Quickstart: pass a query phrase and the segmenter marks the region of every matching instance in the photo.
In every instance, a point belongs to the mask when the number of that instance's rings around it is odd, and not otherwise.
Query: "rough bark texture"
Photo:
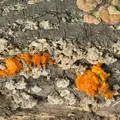
[[[51,43],[56,40],[61,40],[61,38],[68,42],[72,42],[72,44],[86,50],[87,46],[93,46],[97,48],[104,53],[108,53],[118,59],[116,62],[106,67],[105,65],[106,70],[110,72],[111,76],[109,80],[110,85],[116,84],[120,85],[120,73],[116,73],[116,69],[120,72],[120,64],[119,55],[115,54],[113,50],[112,45],[120,39],[120,31],[115,29],[110,28],[110,25],[106,25],[102,23],[99,25],[92,25],[86,24],[81,20],[80,15],[84,13],[78,9],[76,5],[76,0],[40,0],[40,2],[36,4],[30,5],[27,4],[27,0],[4,0],[0,2],[0,38],[4,38],[17,46],[21,50],[27,46],[29,40],[33,40],[36,38],[44,38],[48,39],[48,42]],[[87,108],[83,107],[79,107],[80,101],[84,100],[88,96],[84,94],[75,90],[74,91],[75,86],[74,82],[75,76],[75,72],[72,70],[63,70],[56,65],[48,67],[51,71],[50,80],[47,80],[45,76],[38,79],[29,78],[28,80],[24,79],[25,83],[27,84],[25,89],[19,90],[16,88],[21,95],[24,92],[32,97],[32,99],[37,101],[37,105],[31,109],[27,109],[23,110],[24,109],[18,107],[15,111],[12,107],[13,96],[11,95],[10,90],[5,88],[4,86],[8,80],[0,81],[0,93],[1,91],[0,98],[0,120],[69,120],[112,120],[119,119],[120,113],[120,105],[119,103],[120,99],[120,95],[115,96],[115,100],[110,106],[104,105],[100,109],[95,108],[94,103],[97,102],[101,104],[109,104],[109,101],[107,102],[102,98],[98,96],[92,100],[89,98],[91,102],[87,106]],[[56,86],[56,78],[61,78],[68,79],[70,82],[68,89],[72,94],[73,92],[77,101],[75,105],[66,105],[65,103],[62,105],[52,105],[47,102],[47,98],[50,93],[59,93],[59,89]],[[34,22],[38,28],[31,30],[27,29],[23,32],[24,25],[19,24],[15,21],[22,20],[26,21],[26,20]],[[29,93],[28,89],[36,85],[40,87],[45,90],[38,95],[33,93]],[[26,8],[18,10],[11,10],[10,6],[14,6],[19,2],[24,7]],[[49,21],[50,28],[46,29],[39,24],[43,21]],[[13,79],[14,83],[15,84],[22,79],[18,77]],[[10,30],[12,30],[12,34],[9,33]],[[113,26],[116,27],[117,25]]]

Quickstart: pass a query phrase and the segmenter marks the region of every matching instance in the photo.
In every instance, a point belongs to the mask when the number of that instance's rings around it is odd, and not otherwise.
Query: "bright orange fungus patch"
[[[4,60],[5,66],[6,68],[3,70],[0,69],[0,76],[3,76],[8,77],[13,75],[14,77],[20,70],[24,69],[23,61],[28,67],[27,69],[26,67],[26,72],[31,72],[32,68],[37,66],[38,67],[40,68],[40,66],[45,67],[46,67],[47,64],[54,64],[54,60],[51,59],[53,58],[51,58],[49,53],[47,52],[43,52],[45,53],[37,53],[33,54],[27,53],[22,53],[18,54],[13,57],[8,58]]]
[[[94,95],[99,94],[103,96],[108,99],[109,99],[113,96],[114,92],[115,91],[110,91],[108,83],[106,81],[109,76],[109,74],[108,74],[101,68],[101,64],[96,64],[98,65],[93,65],[91,68],[91,70],[86,70],[83,75],[79,74],[77,74],[77,76],[75,80],[77,89],[84,92],[90,96],[96,96]]]

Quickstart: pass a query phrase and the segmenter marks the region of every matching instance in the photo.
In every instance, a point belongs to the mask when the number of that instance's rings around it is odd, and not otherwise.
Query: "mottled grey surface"
[[[104,25],[102,22],[99,26],[97,25],[90,25],[83,23],[81,19],[80,20],[80,15],[83,12],[79,10],[76,5],[76,0],[62,0],[64,1],[56,0],[49,0],[51,1],[44,0],[37,4],[31,5],[27,5],[25,1],[26,0],[18,0],[22,5],[26,7],[26,8],[19,11],[15,10],[10,10],[8,14],[3,16],[3,12],[6,7],[12,6],[17,4],[17,0],[5,0],[7,1],[2,3],[0,0],[0,38],[5,38],[9,41],[17,45],[20,49],[24,48],[27,44],[28,40],[34,40],[35,37],[40,38],[46,38],[52,42],[53,40],[62,38],[68,41],[71,40],[73,44],[80,46],[84,48],[90,43],[98,48],[104,52],[109,51],[111,55],[113,53],[113,49],[111,47],[113,43],[120,39],[120,31],[114,30],[110,28],[109,29],[110,25]],[[107,120],[107,118],[102,117],[98,116],[93,113],[76,112],[76,114],[73,113],[73,117],[69,117],[65,118],[63,113],[64,109],[54,108],[53,106],[48,108],[43,106],[43,110],[42,107],[41,105],[41,112],[48,111],[49,113],[51,112],[57,115],[59,120],[80,120],[91,120],[92,117],[93,119],[94,120]],[[43,79],[44,82],[42,82],[38,80],[34,83],[33,79],[27,81],[29,85],[38,84],[39,86],[43,83],[42,87],[45,87],[46,91],[47,92],[42,94],[42,99],[46,99],[47,96],[49,92],[49,90],[53,89],[52,83],[53,85],[54,78],[58,77],[63,77],[64,74],[66,76],[65,77],[69,78],[74,87],[74,82],[75,74],[71,71],[63,71],[55,66],[54,68],[51,68],[52,75],[53,81],[49,82],[49,81],[44,81],[44,78]],[[17,23],[17,27],[14,27],[13,23],[15,23],[17,19],[28,20],[32,20],[33,22],[37,22],[37,25],[38,29],[36,30],[26,30],[24,33],[22,30],[23,26],[18,24]],[[120,69],[120,64],[119,59],[115,64],[111,65],[109,69],[113,73],[110,81],[111,85],[118,83],[120,84],[120,78],[119,74],[118,76],[114,72],[114,68],[116,68]],[[3,98],[0,102],[3,103],[0,107],[0,116],[3,115],[10,115],[15,113],[11,113],[9,106],[9,104],[5,102],[4,101],[5,97],[1,95]],[[40,22],[44,20],[49,20],[52,25],[57,27],[47,30],[44,29],[40,27]],[[13,35],[9,35],[8,32],[9,29],[13,30]],[[67,115],[69,111],[65,110],[67,111],[65,115]],[[46,86],[50,86],[47,90]],[[62,115],[61,116],[63,115],[63,118],[58,116]],[[117,110],[119,114],[119,109],[117,109]],[[58,115],[59,111],[61,113]],[[36,108],[35,110],[32,110],[35,112]],[[70,111],[71,113],[74,111]],[[49,110],[52,109],[52,111]],[[78,94],[80,93],[75,93]]]
[[[23,3],[26,7],[25,9],[18,11],[13,11],[11,10],[6,16],[2,16],[2,12],[1,11],[0,20],[0,27],[4,29],[3,34],[0,35],[6,37],[7,37],[5,34],[8,27],[12,27],[12,23],[13,23],[18,19],[26,19],[31,20],[38,23],[39,30],[35,30],[30,31],[22,32],[20,28],[14,31],[16,35],[13,39],[9,36],[8,35],[8,40],[15,42],[17,44],[22,47],[25,45],[23,44],[28,42],[26,41],[35,37],[42,38],[57,39],[64,38],[68,38],[72,40],[79,45],[86,46],[87,43],[90,42],[97,47],[100,46],[104,49],[111,49],[111,45],[112,43],[120,38],[120,32],[109,28],[109,25],[103,25],[102,22],[99,26],[93,25],[84,24],[82,23],[79,15],[81,12],[77,7],[75,3],[76,3],[76,0],[64,0],[62,1],[58,0],[54,0],[46,1],[48,0],[43,0],[38,4],[32,5],[28,5]],[[40,29],[39,23],[44,20],[49,20],[53,25],[57,24],[59,29],[55,29],[45,30],[41,28]],[[7,0],[9,1],[1,5],[1,9],[4,9],[4,7],[7,7],[14,4],[14,5],[18,2]],[[62,20],[64,19],[65,21]]]

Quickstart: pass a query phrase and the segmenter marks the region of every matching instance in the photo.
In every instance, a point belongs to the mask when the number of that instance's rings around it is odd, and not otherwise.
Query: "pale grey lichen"
[[[108,107],[112,104],[112,100],[110,99],[111,100],[107,100],[104,105]]]
[[[29,108],[33,108],[37,103],[37,101],[35,100],[29,99],[31,100],[23,101],[21,104],[21,108],[25,108],[23,109]]]
[[[20,76],[24,76],[27,80],[31,75],[31,73],[27,72],[26,73],[26,69],[24,69],[20,71],[19,74]]]
[[[67,40],[63,40],[62,37],[60,40],[52,41],[52,43],[54,51],[54,57],[56,61],[55,61],[57,65],[63,69],[64,70],[72,68],[75,68],[74,64],[73,66],[74,62],[76,62],[78,60],[85,58],[85,52],[87,51],[85,51],[79,47],[73,44],[71,41],[67,42]]]
[[[14,100],[14,102],[13,103],[18,105],[15,105],[24,109],[29,108],[33,108],[37,103],[38,102],[34,99],[33,98],[33,97],[29,95],[24,92],[19,93],[16,89],[16,94],[12,95]]]
[[[57,87],[57,92],[60,93],[56,95],[59,96],[61,99],[62,97],[62,99],[64,103],[65,104],[70,105],[74,105],[75,104],[77,100],[74,94],[70,91],[68,86],[70,85],[70,81],[67,79],[60,78],[56,78],[56,82],[55,83]]]
[[[0,59],[3,59],[8,56],[18,54],[16,53],[20,53],[20,50],[13,45],[14,44],[9,43],[6,39],[2,38],[0,38],[0,46],[1,44],[0,50],[1,56],[0,54]]]
[[[30,88],[30,93],[31,93],[35,94],[39,96],[39,95],[42,90],[42,88],[36,85]]]
[[[12,108],[15,109],[19,108],[19,107],[24,109],[28,108],[32,108],[37,104],[37,100],[35,100],[32,96],[25,92],[25,89],[27,89],[27,85],[26,87],[27,84],[24,79],[22,76],[21,79],[18,79],[20,80],[15,82],[15,80],[11,79],[9,81],[5,82],[5,88],[6,88],[4,92],[2,93],[7,95],[7,97],[11,97],[13,100],[11,102]]]
[[[26,70],[24,69],[19,72],[19,75],[23,75],[27,80],[30,76],[31,77],[35,79],[41,78],[39,77],[41,76],[45,76],[49,77],[49,75],[50,71],[48,70],[44,70],[40,68],[32,68],[32,71],[30,72],[26,72]]]
[[[83,100],[80,101],[80,106],[82,110],[85,110],[85,111],[91,111],[91,109],[94,109],[94,110],[97,109],[98,106],[97,106],[97,104],[94,99],[91,99],[90,97],[85,97]],[[91,105],[91,107],[89,105]],[[92,107],[92,108],[91,108]]]
[[[120,55],[120,41],[117,41],[117,43],[114,43],[112,46],[115,54],[116,53],[118,55]]]
[[[0,46],[1,44],[0,49],[0,54],[2,51],[3,53],[6,48],[8,43],[8,41],[6,40],[1,38],[0,41]]]
[[[38,68],[33,68],[32,71],[32,77],[36,79],[40,77],[42,73],[42,71]]]
[[[59,91],[61,97],[64,97],[68,95],[69,93],[70,95],[70,91],[67,89],[63,89]]]
[[[16,23],[20,25],[24,24],[24,20],[20,19],[18,19],[17,18]]]
[[[75,104],[77,99],[76,99],[74,94],[73,93],[69,93],[71,94],[68,94],[64,97],[66,101],[66,104],[73,105]]]
[[[46,39],[38,39],[33,41],[29,44],[28,48],[29,46],[29,52],[34,53],[39,52],[37,51],[41,52],[45,52],[43,51],[48,50],[51,55],[52,50]]]
[[[5,83],[5,87],[10,90],[14,90],[15,88],[14,82],[15,81],[11,80],[9,81],[8,81]]]
[[[46,29],[44,30],[52,29],[52,27],[49,20],[45,21],[44,19],[41,23],[40,21],[40,27]]]
[[[63,98],[65,104],[70,105],[74,105],[75,104],[77,100],[75,96],[70,90],[66,89],[59,89],[60,96]]]
[[[104,63],[108,65],[113,63],[117,61],[117,59],[112,56],[111,56],[107,54],[106,54],[104,59]]]
[[[97,64],[97,63],[104,63],[108,65],[111,64],[115,62],[118,60],[111,55],[109,55],[109,53],[106,53],[103,55],[103,52],[101,52],[97,48],[93,47],[92,48],[88,48],[88,52],[86,56],[86,60],[92,64]],[[104,57],[103,57],[104,56]]]
[[[39,3],[39,2],[43,0],[28,0],[27,3],[28,4],[32,5],[33,4]]]
[[[25,83],[24,78],[21,77],[21,80],[20,80],[16,83],[11,79],[5,83],[5,87],[10,90],[19,89],[25,89],[26,87],[26,81]]]
[[[22,92],[21,95],[23,98],[27,100],[30,99],[30,95],[29,95],[24,92]]]
[[[52,94],[48,95],[48,102],[51,104],[59,104],[59,105],[64,103],[63,99],[57,94],[55,92],[54,94],[50,95]]]
[[[23,79],[19,81],[15,84],[15,88],[18,89],[25,89],[27,84],[24,80],[25,79]]]
[[[98,51],[99,50],[94,47],[86,49],[88,50],[86,57],[87,61],[91,63],[92,64],[96,64],[101,61],[101,57],[103,53]]]
[[[68,81],[70,80],[66,79],[57,78],[56,86],[59,88],[67,88],[68,87],[70,82]]]
[[[37,24],[38,23],[31,21],[28,20],[24,21],[24,22],[23,26],[24,24],[24,28],[22,29],[23,33],[25,30],[37,30],[38,29]]]
[[[75,62],[80,60],[83,59],[88,61],[89,63],[94,64],[100,63],[111,64],[118,60],[115,58],[107,52],[105,53],[97,48],[93,46],[90,45],[86,46],[86,48],[84,50],[80,48],[81,47],[74,44],[71,41],[67,42],[67,40],[60,39],[60,40],[53,41],[52,43],[54,50],[54,56],[56,64],[64,70],[71,69],[71,68],[76,69],[80,69],[81,65],[81,64],[76,65],[75,63],[74,65]]]
[[[38,68],[33,68],[32,71],[31,76],[36,79],[40,77],[41,76],[47,76],[49,74],[46,70],[42,70]]]
[[[119,90],[120,88],[120,86],[118,84],[114,84],[113,87],[114,90]]]

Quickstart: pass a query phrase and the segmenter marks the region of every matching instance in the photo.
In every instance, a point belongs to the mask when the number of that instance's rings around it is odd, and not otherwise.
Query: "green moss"
[[[120,3],[116,6],[115,7],[119,12],[120,10]]]

